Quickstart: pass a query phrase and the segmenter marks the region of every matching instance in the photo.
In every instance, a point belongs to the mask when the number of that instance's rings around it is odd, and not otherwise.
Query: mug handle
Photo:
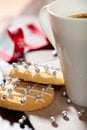
[[[52,30],[51,26],[50,19],[47,8],[48,8],[49,5],[45,5],[47,6],[42,7],[39,14],[39,20],[42,28],[45,33],[50,41],[54,48],[56,48],[55,43],[55,42]]]

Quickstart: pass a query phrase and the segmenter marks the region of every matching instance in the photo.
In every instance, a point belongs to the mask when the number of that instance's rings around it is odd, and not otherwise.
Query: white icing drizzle
[[[24,96],[22,97],[26,97],[27,100],[27,97],[35,99],[35,103],[39,102],[37,101],[42,101],[44,104],[45,102],[44,98],[43,100],[42,97],[44,95],[46,95],[51,97],[52,99],[52,95],[46,92],[48,89],[51,89],[51,87],[47,87],[44,92],[43,90],[42,92],[42,88],[41,90],[36,90],[35,87],[37,87],[37,84],[34,84],[31,88],[30,86],[28,90],[28,85],[26,89],[24,88],[20,88],[20,87],[17,89],[21,89],[27,91],[27,93],[22,95]],[[37,96],[33,96],[29,94],[31,92],[35,92],[39,94],[40,96],[40,98],[36,97]]]
[[[44,72],[50,74],[55,77],[57,77],[58,73],[60,69],[56,68],[56,69],[51,66],[46,64],[42,65],[37,63],[34,63],[30,65],[26,65],[28,66],[26,69],[26,66],[25,68],[23,64],[19,65],[18,63],[17,66],[17,70],[23,73],[27,72],[32,73],[32,77],[34,77],[34,75]],[[25,64],[26,64],[26,63],[25,62]],[[61,72],[61,71],[60,70],[60,72]]]
[[[26,101],[28,97],[29,98],[35,99],[35,103],[38,103],[36,102],[40,101],[44,103],[45,103],[45,101],[42,97],[45,95],[46,95],[52,98],[52,95],[47,92],[48,89],[54,89],[49,85],[46,87],[44,87],[44,86],[39,89],[41,90],[37,90],[38,86],[38,84],[31,85],[31,86],[24,82],[18,81],[20,82],[16,82],[12,81],[14,82],[11,81],[9,85],[9,83],[7,84],[6,82],[5,87],[7,89],[3,90],[1,87],[0,90],[1,90],[0,93],[2,96],[1,98],[4,100],[6,100],[8,97],[8,95],[13,94],[13,96],[24,97],[20,99],[22,100],[18,101],[21,103],[22,106]],[[20,87],[19,85],[21,84],[26,84],[27,86],[25,87]],[[23,90],[23,92],[22,93],[15,91],[18,90]],[[35,95],[31,95],[30,92],[35,92],[36,94]],[[14,88],[15,84],[20,84],[18,85],[15,87]]]
[[[43,101],[41,102],[45,103],[45,100],[40,98],[41,99],[36,98],[35,103],[35,104],[39,101]]]

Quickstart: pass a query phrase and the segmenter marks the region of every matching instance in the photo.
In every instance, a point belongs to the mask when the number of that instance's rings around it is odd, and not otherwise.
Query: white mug
[[[40,20],[41,25],[43,29],[47,35],[52,44],[58,51],[59,56],[64,76],[65,84],[68,95],[72,101],[74,103],[78,105],[87,107],[87,18],[74,18],[68,17],[75,14],[86,13],[87,13],[87,0],[57,0],[47,5],[40,10],[39,18]]]

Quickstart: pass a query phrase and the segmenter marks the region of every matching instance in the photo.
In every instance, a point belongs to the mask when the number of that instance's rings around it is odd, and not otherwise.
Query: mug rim
[[[85,18],[78,18],[66,17],[60,16],[51,11],[50,8],[53,4],[57,2],[58,1],[54,1],[49,4],[47,6],[46,4],[48,12],[52,15],[59,18],[64,20],[77,21],[87,21],[87,19]]]

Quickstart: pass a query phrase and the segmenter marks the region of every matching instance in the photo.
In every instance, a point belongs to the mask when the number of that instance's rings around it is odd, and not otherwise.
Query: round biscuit
[[[43,65],[35,64],[36,63],[32,64],[28,65],[29,64],[23,63],[21,64],[13,64],[13,68],[11,70],[10,75],[9,73],[10,76],[19,78],[24,80],[25,81],[29,81],[38,83],[47,84],[60,85],[64,85],[64,80],[63,75],[61,70],[57,69],[55,69],[51,66],[45,65],[47,64]]]
[[[12,80],[7,80],[6,83],[0,85],[0,106],[5,108],[14,110],[23,111],[32,111],[44,108],[51,104],[54,98],[54,89],[49,85],[45,85],[37,84],[29,82],[22,81],[17,79],[10,79]]]

